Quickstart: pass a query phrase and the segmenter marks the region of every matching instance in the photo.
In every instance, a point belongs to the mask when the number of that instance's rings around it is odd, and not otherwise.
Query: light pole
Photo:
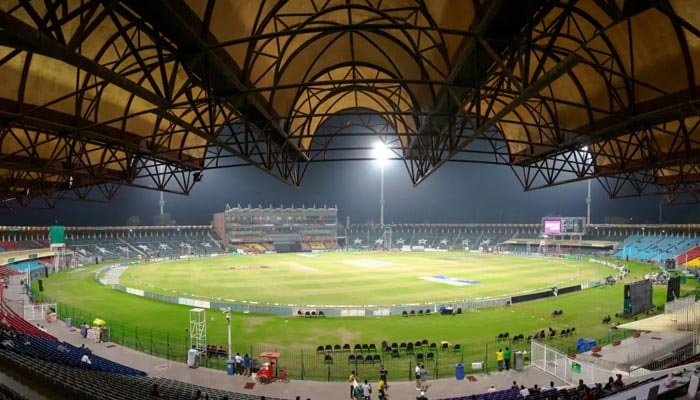
[[[383,228],[384,226],[384,207],[385,203],[384,198],[384,169],[389,157],[389,151],[384,142],[379,142],[374,149],[374,155],[375,159],[380,166],[381,171],[380,172],[380,227]]]
[[[231,326],[231,311],[230,307],[224,307],[226,308],[221,308],[221,311],[226,314],[227,324],[227,335],[228,343],[227,341],[228,349],[228,362],[232,362],[232,349]]]

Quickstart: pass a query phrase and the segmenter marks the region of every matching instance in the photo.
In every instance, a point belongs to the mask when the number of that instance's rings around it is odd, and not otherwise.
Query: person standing
[[[504,354],[505,368],[507,372],[510,368],[511,356],[511,350],[508,348],[510,347],[506,347]]]
[[[383,364],[382,364],[380,368],[379,375],[379,379],[384,381],[385,383],[386,384],[388,382],[387,378],[388,376],[388,372]]]
[[[496,352],[496,357],[498,370],[499,372],[503,370],[504,353],[502,349],[498,348],[500,349]]]
[[[383,379],[380,379],[378,383],[378,388],[379,400],[386,400],[388,396],[387,396],[386,392],[388,387],[386,383]]]
[[[371,392],[372,390],[371,386],[366,379],[365,379],[362,386],[363,396],[363,400],[370,400],[371,396]]]
[[[350,387],[350,398],[353,399],[354,397],[354,389],[356,382],[356,375],[354,369],[349,376],[348,380]]]
[[[251,374],[251,360],[250,356],[246,353],[243,358],[243,363],[244,373],[243,371],[244,376],[250,376]]]
[[[421,364],[420,371],[421,391],[425,392],[427,389],[427,384],[428,372],[424,365],[425,364]]]
[[[416,390],[420,390],[420,383],[421,385],[420,378],[420,364],[417,363],[415,368],[414,370],[414,374],[416,386]]]

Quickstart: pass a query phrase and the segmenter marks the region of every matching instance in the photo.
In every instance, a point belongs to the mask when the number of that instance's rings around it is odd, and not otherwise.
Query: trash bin
[[[464,365],[461,363],[457,363],[455,366],[455,376],[457,380],[463,380],[465,376]]]
[[[227,375],[234,375],[234,361],[232,360],[228,360],[227,363]]]
[[[66,318],[65,320],[66,326],[67,328],[71,328],[72,326],[72,319],[70,318]]]
[[[524,356],[522,351],[516,351],[514,354],[514,369],[517,371],[521,371],[523,370],[524,362]]]

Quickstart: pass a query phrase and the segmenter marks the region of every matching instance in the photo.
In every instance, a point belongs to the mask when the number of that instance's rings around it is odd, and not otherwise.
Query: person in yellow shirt
[[[378,385],[379,400],[383,400],[387,399],[386,391],[388,387],[385,381],[385,380],[380,378]]]
[[[504,357],[504,353],[502,349],[498,348],[500,349],[496,352],[496,357],[498,369],[499,372],[503,370]]]
[[[354,370],[353,370],[349,376],[348,381],[350,385],[350,398],[353,399],[354,397],[354,390],[355,386],[357,383],[356,378],[356,374]]]

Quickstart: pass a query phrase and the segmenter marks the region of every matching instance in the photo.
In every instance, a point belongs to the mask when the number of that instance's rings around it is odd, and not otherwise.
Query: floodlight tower
[[[374,156],[376,161],[379,165],[381,170],[380,176],[380,226],[383,230],[384,224],[384,174],[385,166],[388,160],[389,155],[388,153],[389,151],[384,142],[379,142],[374,149]]]
[[[390,227],[385,227],[384,222],[384,208],[385,204],[384,195],[384,171],[390,155],[390,151],[384,142],[379,142],[374,149],[374,158],[380,166],[381,171],[380,174],[380,229],[382,232],[382,245],[385,249],[391,247],[392,237]]]
[[[232,360],[232,346],[231,325],[231,308],[229,307],[224,307],[226,308],[221,308],[221,310],[226,316],[227,321],[228,351],[228,361],[231,362]]]

